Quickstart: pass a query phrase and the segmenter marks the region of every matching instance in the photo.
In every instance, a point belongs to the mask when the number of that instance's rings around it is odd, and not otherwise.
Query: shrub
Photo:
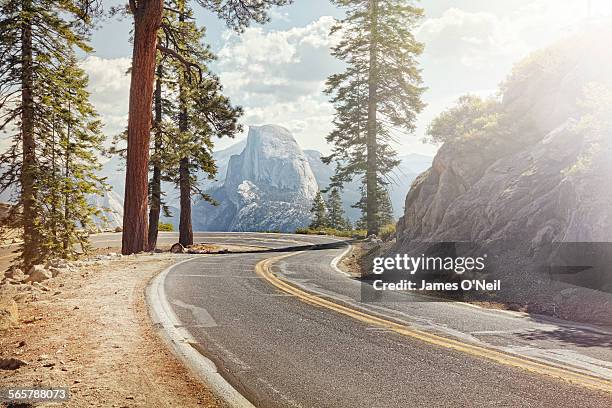
[[[327,235],[340,237],[360,239],[366,238],[367,231],[363,230],[339,230],[331,228],[298,228],[295,232],[296,234],[311,235]]]
[[[387,241],[393,238],[394,238],[396,230],[396,224],[394,223],[389,223],[391,224],[387,224],[381,228],[380,229],[379,233],[380,237],[383,241]]]
[[[173,232],[174,230],[174,228],[172,224],[170,223],[166,223],[160,222],[158,227],[159,231],[166,232]]]

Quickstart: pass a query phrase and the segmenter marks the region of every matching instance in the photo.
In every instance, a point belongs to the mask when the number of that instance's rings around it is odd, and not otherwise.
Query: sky
[[[423,97],[427,107],[419,117],[417,129],[413,135],[402,135],[396,148],[401,154],[419,153],[433,155],[438,147],[421,142],[429,122],[463,94],[494,95],[498,86],[511,71],[513,65],[534,51],[583,29],[592,21],[612,16],[612,0],[431,0],[417,2],[425,11],[426,17],[416,31],[417,38],[425,44],[425,51],[420,59],[424,85],[428,88]],[[235,104],[243,106],[245,114],[241,121],[245,125],[279,124],[291,130],[302,148],[329,152],[325,137],[332,129],[333,108],[322,91],[327,76],[343,69],[343,65],[330,55],[330,48],[336,40],[328,34],[335,18],[341,18],[344,13],[328,0],[295,0],[293,5],[272,9],[270,24],[248,27],[243,34],[238,34],[226,28],[224,23],[195,4],[196,21],[207,28],[206,40],[219,58],[211,68],[221,79],[225,92]],[[130,18],[113,18],[101,22],[92,39],[95,52],[83,58],[82,65],[89,75],[92,100],[106,125],[104,130],[110,138],[126,127],[129,89],[129,78],[126,74],[130,64],[131,46],[129,42]],[[221,139],[215,143],[219,149],[232,145],[236,140]]]

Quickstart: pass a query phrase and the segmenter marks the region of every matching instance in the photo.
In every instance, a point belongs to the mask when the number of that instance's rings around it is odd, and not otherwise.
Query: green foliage
[[[45,247],[54,257],[73,258],[81,251],[87,252],[89,247],[87,230],[97,229],[93,219],[100,216],[100,210],[90,202],[93,196],[102,196],[107,187],[104,181],[96,173],[100,168],[98,157],[103,148],[104,136],[101,131],[102,125],[93,107],[89,102],[89,94],[86,89],[88,81],[85,73],[78,65],[76,57],[73,55],[64,60],[64,65],[58,69],[52,83],[37,84],[38,89],[46,89],[45,102],[46,114],[50,119],[51,128],[44,134],[40,134],[38,139],[42,145],[38,155],[38,164],[40,172],[37,189],[39,202],[42,203],[40,228],[47,233]]]
[[[91,229],[93,217],[98,211],[87,202],[90,196],[103,193],[104,183],[94,175],[98,165],[97,156],[102,144],[101,125],[93,108],[88,101],[87,78],[76,62],[76,49],[87,52],[92,51],[87,43],[93,3],[74,0],[9,0],[0,2],[0,84],[0,131],[10,136],[9,148],[0,155],[0,192],[7,190],[14,192],[13,200],[16,204],[13,208],[9,227],[22,232],[23,243],[19,261],[25,268],[51,257],[75,257],[78,243],[83,250],[87,250],[87,230]]]
[[[318,191],[310,211],[312,215],[312,221],[309,227],[315,229],[321,228],[326,228],[329,224],[329,220],[327,214],[327,208],[324,200],[320,191]]]
[[[564,175],[588,175],[590,178],[596,176],[591,172],[596,168],[609,168],[609,154],[612,150],[612,89],[603,84],[593,82],[586,85],[583,91],[583,95],[578,104],[581,116],[574,129],[577,135],[584,136],[586,145],[583,152],[571,166],[564,170]]]
[[[380,237],[383,241],[387,241],[395,236],[396,229],[396,225],[395,223],[391,223],[389,224],[383,225],[380,230]]]
[[[394,223],[395,221],[393,214],[393,209],[390,197],[386,188],[381,186],[380,185],[377,195],[378,204],[377,209],[377,214],[376,218],[378,225],[383,226]],[[357,208],[361,210],[362,216],[356,223],[355,227],[359,229],[367,229],[367,208],[366,195],[362,194],[361,200],[357,203],[353,205],[353,208]],[[361,190],[365,190],[365,185],[363,185]]]
[[[351,225],[350,221],[346,216],[343,207],[342,199],[338,188],[332,188],[329,194],[326,207],[327,207],[327,227],[338,230],[351,230]]]
[[[436,117],[428,127],[424,141],[435,144],[450,142],[471,140],[484,137],[489,137],[498,132],[500,119],[499,106],[499,101],[492,99],[484,100],[477,96],[470,95],[466,95],[459,98],[456,104]]]
[[[417,41],[412,33],[423,16],[423,10],[412,5],[410,0],[335,0],[334,3],[346,9],[346,16],[332,29],[332,33],[341,33],[342,37],[331,53],[347,65],[345,72],[329,76],[325,92],[331,96],[331,101],[335,108],[334,129],[326,138],[333,146],[331,154],[323,159],[326,164],[334,163],[335,173],[331,180],[331,187],[338,188],[359,176],[367,183],[367,173],[375,176],[370,177],[371,191],[377,191],[387,183],[388,176],[399,163],[396,152],[392,146],[398,134],[409,135],[415,130],[416,116],[425,107],[420,98],[424,90],[417,59],[423,50],[423,45]],[[372,137],[376,140],[368,145],[368,133]],[[365,200],[365,206],[372,205],[377,199],[369,203]],[[363,189],[364,197],[368,189]]]
[[[309,235],[327,235],[347,238],[362,239],[367,237],[367,231],[363,229],[347,230],[339,230],[331,228],[298,228],[295,232],[296,234]]]
[[[167,160],[172,164],[173,170],[169,170],[167,177],[179,184],[178,162],[186,158],[191,187],[194,193],[199,193],[205,199],[210,199],[200,191],[197,174],[205,174],[208,179],[213,179],[217,172],[217,168],[212,156],[214,145],[213,137],[232,137],[243,130],[238,121],[243,112],[241,107],[232,106],[228,97],[222,94],[223,89],[217,76],[210,72],[208,65],[217,58],[203,41],[206,31],[196,25],[192,10],[185,4],[185,0],[173,0],[168,2],[165,19],[167,28],[160,31],[161,41],[167,48],[172,48],[182,59],[167,57],[168,61],[164,66],[166,94],[164,105],[164,113],[167,119],[166,125],[171,134],[169,146],[164,151]],[[182,15],[176,12],[172,10],[183,10]],[[167,33],[174,33],[171,38]]]
[[[160,222],[159,225],[158,230],[164,232],[173,232],[174,230],[173,224],[169,223]]]

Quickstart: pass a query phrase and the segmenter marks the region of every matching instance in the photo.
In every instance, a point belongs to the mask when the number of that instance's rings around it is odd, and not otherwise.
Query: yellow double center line
[[[458,351],[482,358],[488,359],[497,363],[564,380],[576,385],[607,392],[612,392],[612,382],[604,379],[577,372],[570,369],[550,365],[524,357],[510,354],[500,351],[466,343],[419,330],[370,314],[336,303],[300,289],[275,275],[270,268],[274,262],[287,257],[297,255],[304,252],[303,251],[266,259],[256,264],[256,273],[278,289],[297,298],[306,303],[328,309],[362,322],[371,325],[387,329],[401,335],[409,337],[437,346]]]

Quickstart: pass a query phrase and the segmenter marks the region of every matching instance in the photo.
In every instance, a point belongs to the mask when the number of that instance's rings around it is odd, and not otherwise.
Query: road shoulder
[[[29,364],[16,370],[0,370],[0,387],[13,386],[37,386],[70,387],[71,398],[67,406],[76,407],[104,406],[219,407],[225,405],[179,361],[158,335],[150,319],[145,299],[145,288],[153,277],[177,261],[176,257],[167,254],[133,256],[112,260],[105,260],[78,268],[45,282],[45,289],[19,301],[19,322],[17,326],[0,333],[0,358],[17,358]]]

